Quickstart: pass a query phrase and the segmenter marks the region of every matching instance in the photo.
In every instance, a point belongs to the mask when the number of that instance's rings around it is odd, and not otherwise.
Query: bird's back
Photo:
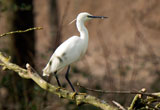
[[[61,58],[62,61],[61,62],[59,65],[63,65],[61,66],[65,65],[70,64],[75,61],[78,60],[83,52],[84,48],[84,45],[81,38],[77,36],[73,36],[67,40],[58,47],[54,53],[57,57]]]

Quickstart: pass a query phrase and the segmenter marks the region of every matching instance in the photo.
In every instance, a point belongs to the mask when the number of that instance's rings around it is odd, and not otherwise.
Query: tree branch
[[[88,88],[83,86],[78,83],[77,82],[77,86],[82,88],[86,90],[96,92],[106,94],[140,94],[145,96],[149,96],[155,98],[160,99],[160,93],[159,92],[157,93],[146,93],[139,91],[107,91],[99,90]],[[144,87],[143,89],[145,89]]]
[[[126,110],[122,105],[115,101],[111,101],[121,110]]]
[[[130,110],[131,110],[143,108],[147,108],[147,107],[151,108],[155,110],[159,110],[160,106],[160,92],[154,93],[146,93],[146,89],[144,88],[139,91],[107,91],[99,90],[88,88],[87,88],[83,86],[78,83],[77,82],[77,86],[89,91],[101,93],[106,94],[136,94],[130,105],[131,106],[127,109]],[[114,101],[115,102],[111,101],[117,106],[118,106],[119,109],[124,110],[126,109],[118,103]],[[144,106],[141,106],[142,105]],[[138,107],[140,108],[137,108]]]
[[[118,108],[112,106],[107,103],[103,100],[101,100],[93,96],[83,93],[76,93],[76,94],[73,92],[68,91],[62,88],[59,88],[46,82],[46,81],[42,79],[42,77],[38,75],[36,71],[28,64],[26,65],[27,69],[27,70],[22,68],[19,66],[10,62],[9,59],[11,58],[6,58],[0,51],[0,61],[2,62],[0,66],[3,66],[3,68],[6,68],[13,71],[17,72],[22,78],[31,79],[36,83],[43,89],[48,91],[54,94],[59,96],[60,97],[71,100],[76,102],[77,105],[84,104],[90,104],[94,106],[98,107],[104,110],[118,110]]]
[[[30,28],[25,30],[20,30],[8,32],[0,35],[0,38],[5,36],[8,35],[19,33],[22,33],[34,30],[40,30],[44,28],[40,27],[32,27],[34,28]]]

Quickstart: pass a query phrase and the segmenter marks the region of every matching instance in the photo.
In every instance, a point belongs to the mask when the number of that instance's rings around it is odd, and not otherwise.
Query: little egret
[[[71,37],[60,45],[55,51],[51,57],[48,63],[44,69],[43,70],[43,76],[48,76],[52,73],[54,73],[55,76],[59,87],[61,87],[61,85],[58,79],[57,72],[58,72],[63,69],[64,69],[65,66],[68,66],[67,73],[66,71],[65,77],[68,82],[70,85],[73,91],[75,91],[74,86],[73,88],[72,84],[69,79],[68,76],[70,68],[70,64],[72,64],[74,62],[79,60],[85,53],[87,49],[88,45],[88,31],[84,24],[86,21],[95,18],[99,18],[103,19],[108,17],[100,16],[94,16],[86,12],[81,12],[83,13],[78,14],[77,18],[74,20],[76,20],[76,24],[77,28],[80,33],[80,36],[73,36]]]

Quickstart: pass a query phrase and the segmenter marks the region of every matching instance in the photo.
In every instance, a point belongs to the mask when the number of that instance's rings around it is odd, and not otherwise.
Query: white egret
[[[46,66],[43,70],[43,76],[48,76],[52,73],[54,73],[58,84],[58,86],[62,87],[58,79],[57,74],[60,70],[64,69],[64,67],[68,66],[68,68],[65,77],[68,82],[70,85],[73,91],[75,91],[75,90],[70,81],[68,77],[69,72],[70,68],[70,64],[72,64],[74,62],[79,60],[85,53],[87,49],[88,45],[88,31],[84,24],[85,22],[86,21],[95,18],[99,18],[103,19],[108,17],[100,16],[94,16],[86,12],[79,13],[76,19],[76,25],[79,32],[80,32],[80,36],[73,36],[71,37],[60,45],[55,51],[51,57],[47,65]]]

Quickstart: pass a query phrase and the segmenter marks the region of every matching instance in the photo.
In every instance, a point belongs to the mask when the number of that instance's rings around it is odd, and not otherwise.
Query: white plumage
[[[92,16],[88,13],[84,12],[82,13],[81,13],[77,16],[77,20],[76,24],[79,32],[80,32],[80,37],[76,36],[73,36],[61,44],[55,51],[51,57],[50,60],[46,66],[43,70],[43,75],[45,76],[49,76],[49,74],[60,70],[64,68],[66,66],[78,60],[83,56],[87,49],[88,45],[88,32],[85,26],[84,27],[84,22],[89,19],[92,19],[87,17],[88,16]]]
[[[77,28],[80,33],[80,37],[78,36],[73,36],[61,44],[55,51],[51,57],[48,63],[44,69],[43,70],[43,76],[48,76],[52,73],[55,73],[61,70],[66,66],[67,66],[76,61],[80,59],[85,53],[87,49],[88,45],[88,31],[84,25],[85,21],[89,20],[93,18],[100,18],[102,19],[107,17],[101,16],[93,16],[90,14],[86,12],[83,12],[79,14],[78,15],[76,19],[76,24]],[[58,82],[59,84],[59,81]]]
[[[83,55],[84,55],[85,52],[88,44],[88,42],[85,43],[81,38],[77,36],[74,36],[70,38],[61,44],[55,51],[46,67],[45,67],[43,71],[43,75],[49,75],[49,73],[52,73],[58,71],[62,69],[66,66],[78,60],[79,60],[79,58]]]

